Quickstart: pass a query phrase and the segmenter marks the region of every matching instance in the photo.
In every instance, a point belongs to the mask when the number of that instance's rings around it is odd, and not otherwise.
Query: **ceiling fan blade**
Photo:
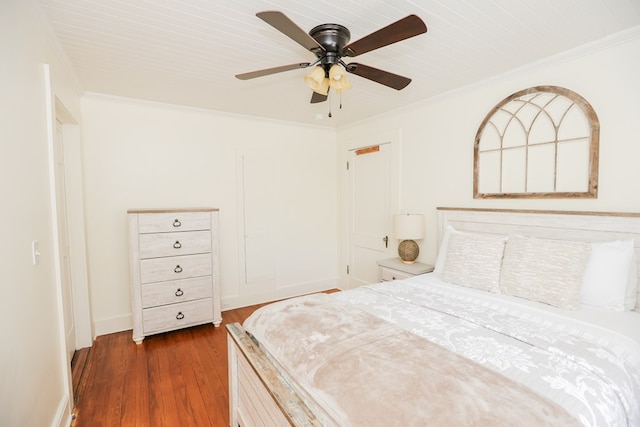
[[[346,66],[346,70],[349,72],[376,82],[395,89],[400,90],[407,86],[411,81],[411,79],[369,66],[357,63],[351,63]]]
[[[427,32],[426,24],[416,15],[410,15],[402,19],[345,46],[343,50],[343,56],[353,57],[418,35]]]
[[[310,63],[299,63],[270,68],[239,74],[238,73],[235,77],[241,80],[247,80],[255,78],[296,69],[309,67]]]
[[[326,101],[328,97],[328,95],[323,95],[318,93],[314,91],[313,93],[312,91],[312,96],[310,102],[310,103],[315,104],[313,103],[318,103]]]
[[[255,15],[273,27],[289,37],[307,49],[315,53],[318,51],[324,52],[325,50],[322,46],[305,31],[284,14],[278,11],[262,11],[264,12],[259,12]]]

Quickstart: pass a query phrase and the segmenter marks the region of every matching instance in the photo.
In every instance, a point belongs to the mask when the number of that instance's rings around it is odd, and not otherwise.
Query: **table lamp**
[[[398,253],[403,263],[408,264],[414,263],[419,254],[419,245],[414,241],[424,238],[424,216],[420,214],[399,214],[394,216],[394,236],[401,241],[398,247]]]

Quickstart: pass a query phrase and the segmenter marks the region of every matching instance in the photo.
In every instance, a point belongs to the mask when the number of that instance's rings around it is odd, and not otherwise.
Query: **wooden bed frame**
[[[290,386],[264,353],[238,323],[228,325],[230,427],[269,426],[317,426],[322,425],[309,408]],[[595,242],[634,238],[636,253],[640,253],[640,213],[586,212],[450,208],[438,207],[438,243],[440,243],[449,224],[457,230],[501,234],[518,234],[543,238]],[[635,311],[640,311],[640,290]]]
[[[321,425],[312,412],[301,399],[290,387],[277,369],[238,323],[226,325],[228,333],[229,398],[230,408],[230,426],[239,427],[307,426],[312,427]]]

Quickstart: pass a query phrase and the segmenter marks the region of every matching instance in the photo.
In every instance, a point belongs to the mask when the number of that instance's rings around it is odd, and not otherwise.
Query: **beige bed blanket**
[[[243,324],[270,353],[339,426],[568,426],[581,425],[560,406],[494,371],[369,314],[345,305],[328,303],[324,295],[313,295],[265,306]]]

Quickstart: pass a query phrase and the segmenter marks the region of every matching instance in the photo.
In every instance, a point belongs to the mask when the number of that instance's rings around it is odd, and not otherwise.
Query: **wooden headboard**
[[[517,210],[438,207],[438,247],[439,247],[448,224],[457,230],[473,232],[499,234],[516,234],[541,238],[595,242],[617,240],[634,239],[639,275],[640,269],[640,213],[581,212],[569,211]],[[638,295],[635,311],[640,311],[640,285]]]

